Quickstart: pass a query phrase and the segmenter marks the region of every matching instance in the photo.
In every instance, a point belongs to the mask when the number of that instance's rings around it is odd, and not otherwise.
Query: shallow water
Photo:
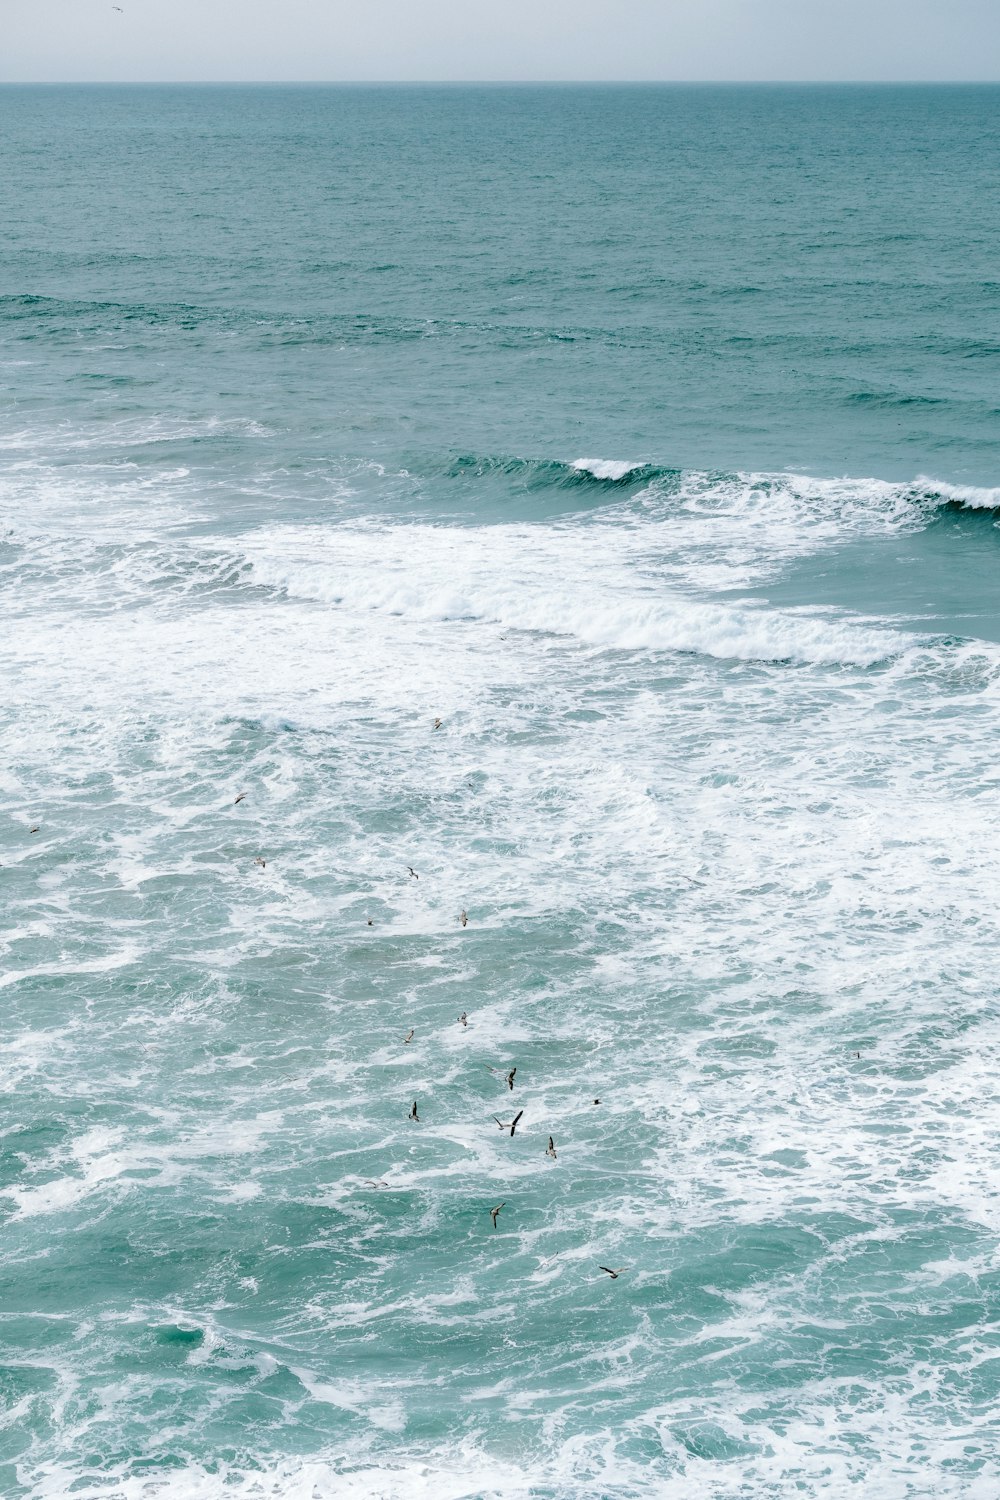
[[[11,1496],[531,1497],[995,1497],[997,1492],[996,918],[998,686],[995,191],[1000,89],[40,89],[0,89],[0,438],[2,998],[0,1491]]]

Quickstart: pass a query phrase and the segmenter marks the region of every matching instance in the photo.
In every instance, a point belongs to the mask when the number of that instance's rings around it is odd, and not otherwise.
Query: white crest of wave
[[[636,462],[581,458],[572,462],[571,467],[574,471],[586,473],[599,480],[618,481],[643,468],[643,464]]]
[[[515,527],[472,529],[419,526],[365,527],[317,533],[302,528],[268,529],[244,539],[254,581],[284,590],[290,596],[327,602],[350,611],[375,611],[419,621],[485,621],[518,630],[568,637],[597,648],[699,653],[714,658],[869,665],[899,653],[903,639],[886,628],[818,613],[698,600],[669,587],[634,530],[612,526],[583,529]]]
[[[927,494],[969,509],[1000,510],[1000,487],[988,487],[966,486],[937,481],[921,475],[916,482]]]

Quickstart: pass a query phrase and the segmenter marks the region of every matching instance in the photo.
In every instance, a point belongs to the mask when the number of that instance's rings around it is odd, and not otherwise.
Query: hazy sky
[[[521,80],[620,79],[983,80],[1000,78],[1000,0],[613,0],[350,0],[121,0],[123,14],[103,0],[0,0],[0,81],[140,80]]]

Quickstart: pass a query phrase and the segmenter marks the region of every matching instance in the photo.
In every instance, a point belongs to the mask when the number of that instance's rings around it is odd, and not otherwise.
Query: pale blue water
[[[14,1497],[459,1497],[994,1498],[1000,1490],[996,894],[1000,872],[998,88],[0,89],[0,726],[0,996],[0,1493]],[[513,1139],[494,1124],[524,1109]]]

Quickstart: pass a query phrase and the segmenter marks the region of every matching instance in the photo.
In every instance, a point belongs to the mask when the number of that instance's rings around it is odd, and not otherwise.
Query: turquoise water
[[[998,161],[1000,88],[554,88],[8,88],[0,91],[0,726],[0,996],[0,1493],[14,1497],[518,1500],[975,1497],[1000,1490],[997,1151],[1000,646]]]

